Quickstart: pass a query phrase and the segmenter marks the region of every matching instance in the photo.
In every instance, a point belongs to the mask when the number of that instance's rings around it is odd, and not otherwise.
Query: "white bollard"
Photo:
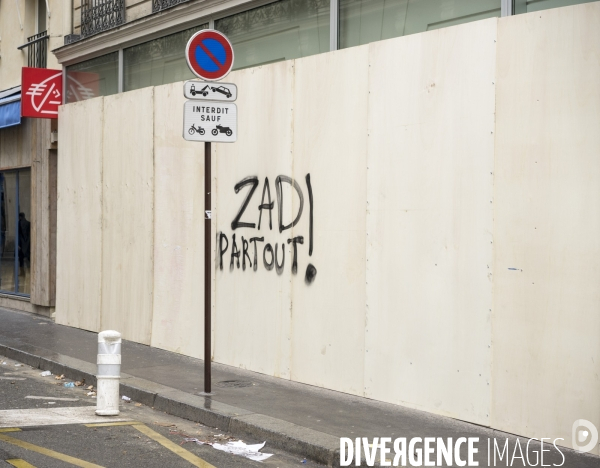
[[[111,330],[99,332],[98,339],[97,372],[97,399],[96,414],[103,416],[113,416],[119,414],[119,389],[121,358],[121,336],[119,332]]]

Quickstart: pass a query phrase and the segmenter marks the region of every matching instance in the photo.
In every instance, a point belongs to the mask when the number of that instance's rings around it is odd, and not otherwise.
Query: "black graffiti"
[[[261,203],[258,208],[259,209],[259,213],[258,230],[260,230],[262,214],[262,210],[267,209],[269,210],[269,229],[272,230],[272,211],[274,207],[274,203],[271,198],[271,193],[269,184],[269,180],[266,176],[262,195]],[[267,192],[269,202],[264,204],[265,196],[265,192]]]
[[[242,227],[255,228],[257,224],[253,223],[239,222],[241,217],[246,209],[259,183],[257,176],[252,176],[244,179],[236,184],[234,188],[236,195],[245,185],[251,185],[250,191],[248,193],[237,215],[232,222],[231,225],[232,230]]]
[[[248,258],[249,266],[252,267],[252,263],[249,255],[248,254],[248,250],[249,244],[247,240],[246,241],[242,235],[242,270],[245,271],[246,267],[246,257]]]
[[[257,242],[264,242],[264,237],[254,237],[249,239],[249,243],[254,243],[254,266],[252,270],[257,271],[258,266],[257,255]]]
[[[266,270],[271,271],[274,265],[274,254],[273,249],[270,243],[266,243],[263,253],[263,259],[264,265]],[[267,263],[266,257],[266,253],[270,251],[271,257],[271,261]]]
[[[284,175],[278,175],[275,180],[278,222],[278,229],[280,233],[286,230],[291,229],[298,224],[303,213],[304,203],[304,195],[302,189],[296,180]],[[265,242],[265,237],[254,237],[246,238],[242,236],[236,242],[236,233],[231,234],[231,243],[225,233],[221,232],[218,235],[218,268],[223,271],[223,258],[230,246],[230,270],[239,269],[246,270],[246,266],[256,272],[258,268],[259,258],[259,242]],[[261,200],[258,206],[259,213],[258,226],[253,222],[244,222],[240,220],[244,214],[259,184],[258,176],[251,176],[243,179],[234,185],[234,190],[237,195],[245,186],[250,186],[237,214],[231,224],[232,231],[239,228],[261,229],[263,211],[267,209],[269,217],[269,230],[273,231],[272,222],[272,212],[275,208],[275,202],[272,196],[268,177],[265,177]],[[279,243],[265,243],[262,252],[264,268],[269,271],[274,268],[280,276],[284,271],[286,252],[286,242],[283,241],[279,252]],[[305,178],[309,204],[308,253],[312,257],[314,246],[314,200],[310,174],[306,174]],[[296,215],[292,215],[293,220],[287,225],[284,221],[284,193],[283,186],[285,182],[293,189],[290,193],[296,192],[299,202]],[[291,272],[296,276],[298,269],[298,244],[304,245],[304,236],[298,235],[287,239],[287,243],[290,247],[291,263]],[[306,284],[310,284],[314,281],[317,271],[313,264],[309,264],[306,269],[305,280]],[[253,252],[249,251],[252,243]],[[240,241],[241,250],[237,247]]]
[[[227,251],[229,244],[227,237],[224,233],[220,233],[219,238],[219,264],[220,270],[223,270],[223,256],[226,251]],[[227,244],[223,250],[223,241],[224,239],[227,243]]]
[[[314,280],[316,276],[317,272],[316,268],[312,264],[308,264],[306,271],[305,278],[305,282],[310,285]]]
[[[309,256],[312,256],[313,248],[313,197],[312,188],[310,180],[310,174],[307,174],[305,178],[307,187],[309,202]]]
[[[275,182],[276,188],[278,206],[278,210],[279,232],[289,229],[296,225],[300,219],[303,209],[304,199],[302,191],[297,181],[287,176],[281,175],[277,177]],[[288,225],[283,225],[283,198],[282,183],[284,182],[289,183],[295,189],[298,194],[300,202],[298,213],[295,219]]]
[[[295,274],[297,273],[297,248],[296,243],[303,244],[304,240],[303,236],[298,236],[287,240],[288,244],[292,243],[293,247],[292,273]]]
[[[236,241],[235,238],[235,234],[233,234],[232,237],[232,249],[231,253],[230,270],[233,270],[234,266],[234,258],[237,258],[237,267],[239,270],[240,266],[240,253],[241,253],[237,247]]]
[[[283,271],[285,260],[285,246],[283,242],[282,244],[282,257],[281,264],[278,263],[278,245],[276,242],[275,247],[275,265],[277,274],[281,275]]]
[[[236,265],[239,270],[241,264],[242,271],[246,271],[246,259],[250,268],[257,272],[258,266],[258,242],[264,242],[264,237],[254,237],[247,239],[241,235],[241,243],[242,247],[241,252],[238,248],[235,232],[231,237],[230,271],[234,270]],[[271,243],[266,243],[263,249],[263,263],[266,270],[269,271],[275,267],[277,274],[281,275],[284,270],[286,249],[285,248],[285,242],[281,242],[281,262],[279,256],[279,243],[275,243],[274,249]],[[298,244],[304,244],[304,236],[297,236],[292,238],[287,239],[287,245],[291,244],[292,250],[292,265],[291,270],[294,275],[297,274],[298,266]],[[223,258],[228,249],[230,244],[227,235],[222,232],[218,233],[218,257],[219,269],[223,271]],[[311,284],[314,280],[317,271],[313,264],[309,264],[306,269],[305,280],[306,284]],[[254,261],[252,261],[249,251],[250,244],[253,244]]]

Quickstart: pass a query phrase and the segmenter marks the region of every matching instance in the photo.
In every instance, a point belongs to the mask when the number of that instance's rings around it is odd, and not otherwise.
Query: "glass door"
[[[22,169],[15,171],[0,172],[0,292],[29,296],[30,292],[31,270],[31,169]]]

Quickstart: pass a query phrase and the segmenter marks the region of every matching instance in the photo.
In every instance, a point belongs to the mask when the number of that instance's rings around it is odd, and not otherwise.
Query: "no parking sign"
[[[185,97],[192,100],[186,102],[184,106],[184,119],[183,138],[189,141],[208,142],[235,142],[237,138],[237,105],[222,101],[234,101],[237,97],[237,87],[233,84],[224,84],[220,85],[191,80],[184,83],[184,93]],[[191,71],[200,78],[207,81],[216,81],[225,77],[232,70],[234,59],[233,47],[226,36],[215,30],[201,30],[193,35],[188,41],[185,52],[188,65]]]
[[[234,55],[233,48],[228,38],[221,33],[215,30],[201,30],[192,36],[188,42],[186,49],[186,58],[188,65],[194,74],[200,78],[209,81],[215,81],[224,78],[231,70],[234,60]]]

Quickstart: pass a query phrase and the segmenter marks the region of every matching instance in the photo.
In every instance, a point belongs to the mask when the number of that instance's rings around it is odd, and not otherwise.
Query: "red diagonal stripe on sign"
[[[202,49],[209,57],[211,59],[218,65],[223,68],[223,64],[218,60],[216,58],[211,52],[204,44],[201,40],[199,43],[199,45]]]

